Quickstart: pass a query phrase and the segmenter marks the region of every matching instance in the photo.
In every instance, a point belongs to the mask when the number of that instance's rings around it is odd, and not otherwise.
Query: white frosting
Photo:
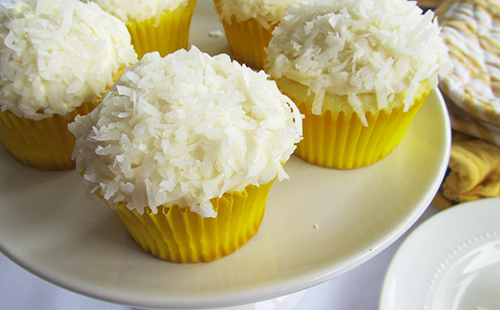
[[[113,84],[113,76],[121,69],[138,60],[130,40],[130,36],[124,24],[92,3],[86,4],[76,0],[15,0],[10,3],[2,4],[0,10],[0,103],[2,110],[9,110],[19,116],[34,119],[41,119],[57,114],[66,115],[85,102],[92,102],[105,91],[106,87]]]
[[[211,57],[192,46],[190,51],[180,50],[163,58],[156,53],[146,54],[141,61],[127,69],[124,75],[120,77],[97,108],[87,116],[79,117],[69,125],[70,131],[77,137],[74,155],[78,170],[84,171],[84,181],[90,192],[97,192],[111,205],[125,201],[129,209],[136,209],[141,214],[148,205],[156,213],[158,206],[177,204],[182,207],[188,206],[203,217],[217,216],[209,200],[234,190],[241,190],[249,184],[265,184],[277,177],[281,179],[288,177],[281,164],[288,160],[302,136],[302,117],[293,102],[287,97],[280,93],[276,85],[263,71],[256,72],[233,61],[225,54]]]
[[[219,9],[219,20],[224,20],[228,23],[231,23],[231,17],[234,16],[238,22],[241,22],[253,18],[263,25],[265,29],[269,29],[271,25],[275,25],[279,23],[284,16],[289,5],[294,3],[297,4],[302,0],[217,0]]]
[[[423,80],[429,79],[431,88],[437,87],[439,73],[449,70],[448,50],[439,34],[440,30],[433,12],[429,10],[424,15],[414,1],[400,0],[344,0],[326,1],[316,0],[290,6],[287,14],[273,33],[273,37],[268,47],[268,73],[275,78],[285,77],[305,85],[317,96],[312,109],[314,114],[321,114],[322,100],[326,92],[335,95],[349,95],[349,102],[367,126],[360,102],[356,95],[363,93],[376,93],[380,110],[388,106],[394,94],[409,90],[405,101],[405,112],[409,109],[414,94]]]
[[[165,11],[172,11],[176,9],[181,5],[187,5],[188,0],[93,0],[104,10],[119,18],[121,20],[126,23],[130,21],[141,21],[150,19],[158,16]]]

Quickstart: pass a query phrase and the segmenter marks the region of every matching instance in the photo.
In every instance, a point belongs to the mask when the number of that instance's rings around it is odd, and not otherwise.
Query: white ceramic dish
[[[159,261],[141,250],[126,233],[115,214],[99,201],[84,195],[80,177],[76,171],[58,172],[40,172],[21,166],[0,147],[0,251],[19,265],[45,280],[75,292],[102,300],[136,307],[182,309],[221,307],[231,306],[271,299],[301,290],[338,276],[375,256],[403,234],[419,217],[429,204],[438,188],[446,170],[450,147],[450,126],[446,109],[440,93],[434,90],[420,110],[401,144],[386,159],[372,166],[350,171],[338,171],[313,166],[294,157],[285,166],[291,180],[275,183],[268,201],[266,214],[258,235],[240,250],[229,256],[209,264],[179,265]],[[199,0],[193,19],[191,39],[200,49],[211,54],[229,51],[224,37],[211,37],[209,31],[222,30],[210,0]]]
[[[398,250],[391,263],[384,281],[380,302],[380,310],[463,310],[467,309],[484,310],[498,309],[500,304],[500,231],[500,198],[474,201],[462,204],[441,212],[427,220],[409,235]]]

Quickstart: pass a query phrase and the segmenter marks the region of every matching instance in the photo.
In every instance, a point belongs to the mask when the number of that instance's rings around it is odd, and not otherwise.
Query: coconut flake
[[[220,30],[213,30],[208,32],[208,36],[216,38],[221,37],[225,34]]]
[[[218,9],[218,14],[220,21],[225,21],[230,24],[232,23],[233,16],[238,22],[246,21],[252,18],[254,19],[262,25],[264,29],[268,29],[273,25],[278,24],[284,16],[289,5],[298,3],[302,0],[218,0],[216,5]]]
[[[362,106],[363,104],[361,100],[355,95],[357,94],[349,94],[348,97],[348,102],[350,103],[354,110],[356,114],[360,117],[361,121],[364,126],[368,126],[368,123]]]
[[[132,0],[92,0],[95,2],[104,10],[110,13],[121,20],[126,23],[130,21],[143,21],[161,15],[162,12],[167,11],[172,11],[181,6],[187,6],[189,0],[144,0],[140,1]]]

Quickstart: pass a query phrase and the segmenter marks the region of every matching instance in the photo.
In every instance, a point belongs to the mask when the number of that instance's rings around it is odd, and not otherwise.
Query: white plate
[[[380,302],[380,310],[443,310],[463,310],[467,309],[482,310],[500,309],[500,198],[494,198],[465,203],[441,212],[427,220],[409,235],[398,250],[391,263],[384,281]]]
[[[415,118],[402,142],[386,159],[372,166],[350,171],[339,171],[313,166],[294,157],[285,165],[291,179],[274,185],[269,198],[266,213],[258,235],[240,250],[229,256],[209,264],[179,265],[157,260],[141,250],[126,233],[115,214],[100,202],[84,195],[80,177],[75,171],[59,172],[40,172],[21,166],[0,147],[0,250],[16,263],[40,277],[64,288],[98,299],[137,307],[186,309],[230,306],[270,299],[301,290],[333,278],[363,263],[383,250],[404,233],[418,218],[429,204],[438,188],[446,170],[450,147],[450,126],[447,112],[440,92],[433,91]],[[209,31],[223,29],[216,17],[211,0],[199,0],[193,21],[192,42],[211,54],[228,51],[226,37],[209,37]]]

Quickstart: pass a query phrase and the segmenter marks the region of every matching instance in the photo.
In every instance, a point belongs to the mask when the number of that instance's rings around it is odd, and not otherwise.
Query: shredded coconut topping
[[[282,166],[290,157],[302,135],[302,116],[293,102],[287,97],[280,93],[276,85],[263,71],[255,72],[230,60],[229,56],[222,54],[213,58],[193,47],[189,51],[181,50],[162,58],[156,53],[146,54],[141,61],[127,69],[124,75],[120,77],[97,108],[87,116],[79,117],[68,128],[77,138],[74,154],[78,169],[84,172],[84,182],[90,192],[97,192],[111,205],[125,201],[129,209],[136,209],[141,214],[148,205],[156,214],[158,206],[177,204],[181,207],[187,206],[204,217],[216,217],[215,212],[209,200],[234,190],[241,190],[249,184],[259,185],[268,183],[277,176],[280,180],[288,177]]]
[[[182,5],[186,6],[189,0],[139,0],[141,1],[133,0],[92,0],[95,2],[104,10],[119,18],[121,20],[126,23],[132,20],[135,21],[143,21],[158,16],[165,11],[173,11]]]
[[[268,56],[267,70],[270,75],[277,78],[284,77],[308,86],[310,91],[316,94],[316,99],[313,105],[313,114],[321,114],[322,102],[325,92],[334,95],[349,95],[349,101],[362,120],[367,123],[356,94],[367,93],[376,93],[380,110],[387,107],[390,96],[408,90],[407,96],[404,102],[406,111],[410,108],[413,96],[421,81],[429,79],[431,88],[437,87],[439,73],[449,70],[448,50],[439,34],[440,30],[433,12],[429,10],[424,15],[415,1],[399,0],[341,0],[331,1],[323,0],[305,1],[298,5],[291,5],[286,16],[275,30],[267,50]]]
[[[216,3],[219,9],[219,19],[231,23],[231,17],[234,16],[238,22],[241,22],[253,18],[263,25],[264,29],[268,29],[273,25],[278,24],[284,16],[289,5],[298,3],[302,0],[217,0]]]
[[[19,116],[34,119],[46,118],[56,114],[66,115],[85,102],[91,102],[105,92],[106,86],[113,85],[113,76],[125,67],[138,60],[133,48],[129,34],[124,24],[92,3],[85,3],[75,0],[14,0],[10,3],[2,3],[0,9],[0,103],[2,111],[9,110]]]

